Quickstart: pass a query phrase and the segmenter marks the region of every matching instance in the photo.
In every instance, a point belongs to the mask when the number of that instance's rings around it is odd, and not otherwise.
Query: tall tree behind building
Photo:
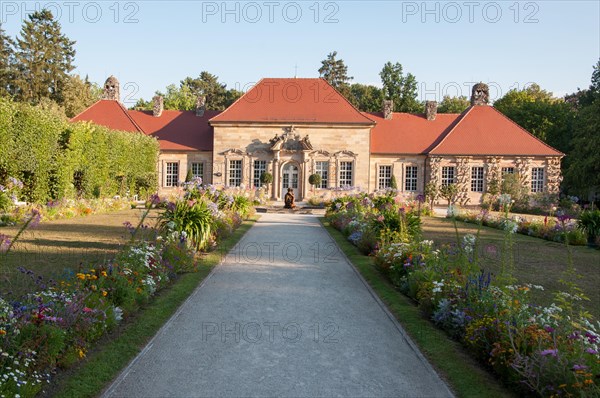
[[[574,123],[572,137],[572,150],[567,157],[568,161],[564,184],[568,191],[586,196],[589,200],[600,200],[600,80],[600,59],[593,69],[591,84],[587,90],[580,90],[566,98],[576,99],[574,106],[577,112]]]
[[[322,66],[318,69],[319,75],[323,78],[344,96],[349,99],[351,98],[350,89],[350,82],[354,78],[348,75],[348,69],[343,60],[337,58],[337,51],[333,51],[327,55],[326,59],[321,62]]]
[[[10,94],[13,90],[12,86],[14,81],[14,41],[5,33],[0,23],[0,96],[4,96]]]
[[[69,74],[74,68],[73,64],[75,53],[74,47],[75,41],[71,40],[61,32],[61,26],[54,18],[51,12],[46,9],[30,14],[23,24],[20,35],[17,39],[16,60],[18,68],[15,81],[16,86],[15,95],[20,100],[36,104],[40,102],[42,98],[48,98],[60,104],[64,103],[64,91],[69,79]]]
[[[393,100],[395,112],[406,112],[419,113],[424,111],[423,104],[418,101],[417,82],[416,77],[410,73],[404,75],[402,65],[398,62],[394,64],[387,62],[381,70],[380,75],[383,87],[384,99]]]

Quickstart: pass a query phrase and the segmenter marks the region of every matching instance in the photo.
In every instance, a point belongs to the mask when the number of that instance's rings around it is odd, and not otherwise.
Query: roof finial
[[[295,71],[294,78],[297,78],[297,71],[298,67],[296,62],[295,67]]]

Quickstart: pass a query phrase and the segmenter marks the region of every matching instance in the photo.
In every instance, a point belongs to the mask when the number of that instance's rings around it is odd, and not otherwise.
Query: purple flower
[[[549,326],[545,326],[544,328],[546,332],[551,333],[552,333],[556,330],[555,329]]]
[[[588,366],[584,365],[575,364],[572,369],[573,370],[575,371],[580,370],[584,370],[588,368]]]
[[[423,194],[419,194],[418,196],[417,194],[416,200],[420,203],[424,203],[425,201],[425,196]]]
[[[11,241],[9,236],[2,234],[0,234],[0,253],[4,253],[7,251],[11,244]]]
[[[30,215],[29,222],[29,228],[34,228],[38,226],[41,220],[41,216],[40,212],[36,209],[33,209]]]
[[[154,205],[160,204],[161,200],[158,194],[153,194],[150,198],[151,203]]]
[[[593,355],[598,354],[598,351],[594,349],[590,348],[586,348],[585,352],[586,352]]]
[[[554,357],[557,357],[558,351],[558,349],[548,349],[540,352],[541,357],[542,356],[546,356],[550,355]]]
[[[123,224],[128,231],[128,232],[132,234],[134,233],[136,228],[130,223],[132,222],[127,221],[123,223]]]
[[[176,207],[176,206],[175,202],[169,202],[167,205],[167,210],[172,212],[175,211]]]

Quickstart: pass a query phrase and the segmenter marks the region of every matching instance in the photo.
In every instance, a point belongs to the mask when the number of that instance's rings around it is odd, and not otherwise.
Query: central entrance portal
[[[292,163],[288,163],[283,166],[282,171],[281,198],[283,198],[287,192],[288,188],[293,188],[294,197],[298,200],[298,188],[299,174],[298,167]]]

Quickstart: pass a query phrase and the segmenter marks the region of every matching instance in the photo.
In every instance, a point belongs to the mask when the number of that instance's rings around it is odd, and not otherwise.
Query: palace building
[[[437,114],[437,102],[427,101],[425,114],[395,113],[391,101],[384,101],[381,113],[368,113],[359,111],[322,78],[264,78],[224,111],[211,111],[203,96],[198,99],[195,111],[164,110],[162,97],[153,97],[153,111],[127,110],[120,101],[118,80],[111,76],[105,82],[103,98],[71,120],[75,122],[87,121],[114,129],[154,136],[160,143],[158,170],[160,194],[167,194],[177,188],[191,169],[193,175],[218,186],[232,186],[261,187],[260,175],[268,171],[275,178],[270,193],[273,200],[280,200],[289,187],[294,190],[298,201],[336,187],[355,187],[370,192],[390,187],[393,175],[400,191],[407,196],[422,194],[426,183],[433,181],[440,185],[455,183],[459,186],[459,203],[478,204],[490,181],[501,179],[503,174],[516,173],[532,192],[557,193],[561,182],[560,163],[564,155],[535,137],[488,104],[488,87],[480,82],[473,87],[470,107],[461,114]],[[313,189],[308,181],[311,174],[321,174],[321,185]]]

